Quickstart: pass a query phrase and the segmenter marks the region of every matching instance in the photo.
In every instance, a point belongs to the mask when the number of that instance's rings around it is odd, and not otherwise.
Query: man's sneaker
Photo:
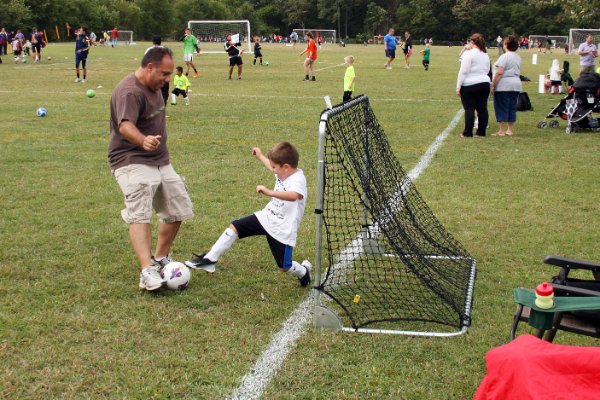
[[[310,275],[310,271],[312,267],[312,264],[307,260],[305,260],[300,264],[306,268],[306,273],[302,278],[298,278],[301,286],[305,287],[309,285],[311,281]]]
[[[86,83],[86,79],[85,78],[81,80],[81,83]]]
[[[196,78],[199,76],[199,73],[196,71],[195,70],[193,77]]]
[[[194,258],[190,260],[184,262],[185,265],[193,269],[198,270],[203,270],[208,273],[214,273],[216,269],[216,261],[212,261],[206,258],[205,259],[205,253],[200,255],[194,254]]]
[[[162,278],[159,272],[159,267],[155,265],[151,266],[143,269],[140,274],[140,280],[139,285],[140,289],[144,289],[150,291],[158,290],[166,285],[166,281]]]
[[[314,75],[311,79],[311,81],[316,81],[316,77]]]
[[[159,268],[159,272],[168,264],[173,261],[172,260],[171,253],[168,254],[168,255],[158,260],[153,256],[152,255],[151,261],[152,265]]]
[[[81,79],[80,78],[76,78],[74,82],[77,83],[81,82]]]

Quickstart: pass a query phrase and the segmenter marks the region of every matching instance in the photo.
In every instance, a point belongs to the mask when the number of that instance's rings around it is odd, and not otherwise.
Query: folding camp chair
[[[548,264],[560,267],[559,274],[553,277],[552,282],[554,289],[555,305],[552,309],[542,310],[535,306],[535,293],[531,290],[519,288],[514,290],[515,300],[518,304],[510,334],[510,340],[514,339],[519,321],[525,321],[534,327],[536,336],[550,342],[554,340],[557,331],[561,330],[583,335],[600,338],[600,264],[587,261],[554,256],[549,256],[543,261]],[[590,270],[595,279],[589,280],[570,278],[569,273],[576,269]]]

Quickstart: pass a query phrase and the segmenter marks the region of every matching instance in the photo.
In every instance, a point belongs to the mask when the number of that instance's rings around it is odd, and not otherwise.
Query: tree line
[[[600,0],[524,0],[519,1],[497,0],[248,0],[95,0],[9,0],[0,7],[0,26],[12,31],[20,29],[27,33],[33,26],[45,31],[51,41],[68,39],[67,28],[83,25],[98,33],[116,26],[122,30],[133,30],[136,40],[151,39],[154,34],[173,39],[179,36],[190,19],[248,19],[251,24],[252,34],[267,36],[271,34],[288,35],[293,28],[315,29],[335,29],[339,38],[366,38],[386,33],[389,27],[395,27],[398,33],[409,29],[415,38],[434,38],[434,42],[463,40],[474,32],[481,32],[489,39],[508,34],[526,35],[533,34],[567,35],[570,28],[597,28],[600,20]]]

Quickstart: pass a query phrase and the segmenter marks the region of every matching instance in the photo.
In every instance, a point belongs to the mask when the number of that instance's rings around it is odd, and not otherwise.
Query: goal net
[[[600,29],[570,29],[568,38],[570,53],[577,51],[581,43],[585,42],[587,35],[591,34],[593,37],[593,41],[597,46],[600,41]]]
[[[119,36],[118,40],[120,41],[118,42],[124,43],[127,45],[135,44],[133,41],[133,31],[129,30],[119,30],[118,32]]]
[[[546,45],[548,39],[550,39],[552,44],[551,46],[552,48],[563,49],[568,42],[568,36],[534,35],[530,35],[529,38],[530,47],[533,48],[537,47],[537,43],[540,42],[543,49]]]
[[[296,32],[300,41],[305,42],[306,41],[305,37],[306,33],[311,32],[314,38],[314,40],[318,42],[318,38],[321,37],[323,44],[327,44],[336,43],[336,30],[318,29],[293,29],[293,32]]]
[[[239,42],[243,50],[248,53],[252,52],[250,30],[250,24],[248,20],[189,20],[188,25],[193,35],[198,39],[198,45],[203,53],[224,53],[224,44],[227,34],[239,35]]]
[[[322,113],[320,122],[315,272],[315,324],[317,328],[363,332],[439,336],[450,336],[464,333],[470,324],[472,296],[477,263],[440,223],[426,204],[392,152],[384,132],[378,123],[366,96],[359,97]]]

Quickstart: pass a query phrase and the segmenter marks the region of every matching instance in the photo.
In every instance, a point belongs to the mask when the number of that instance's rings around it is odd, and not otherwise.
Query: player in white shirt
[[[302,170],[298,168],[299,155],[297,150],[290,142],[282,142],[277,145],[265,156],[260,149],[256,147],[252,149],[252,155],[262,162],[264,166],[275,174],[275,188],[271,190],[261,184],[256,187],[256,192],[272,198],[265,208],[255,213],[232,222],[215,243],[209,252],[199,255],[194,254],[194,258],[185,262],[187,266],[193,269],[201,269],[210,273],[215,272],[215,266],[220,256],[231,247],[236,240],[251,236],[266,236],[271,251],[279,268],[297,277],[303,287],[310,283],[310,271],[311,265],[308,260],[304,260],[301,264],[292,260],[293,249],[296,243],[298,229],[303,216],[306,203],[307,191],[306,179]]]

